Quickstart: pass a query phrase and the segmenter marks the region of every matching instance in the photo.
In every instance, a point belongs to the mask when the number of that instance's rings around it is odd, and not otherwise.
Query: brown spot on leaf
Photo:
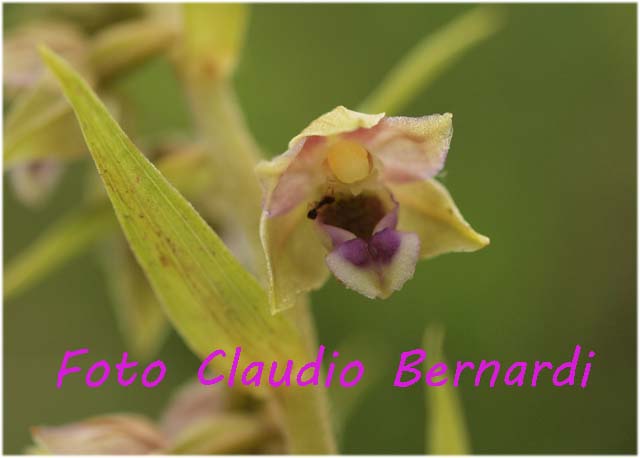
[[[171,263],[168,257],[163,254],[161,254],[159,259],[160,259],[161,264],[165,267],[168,267]]]

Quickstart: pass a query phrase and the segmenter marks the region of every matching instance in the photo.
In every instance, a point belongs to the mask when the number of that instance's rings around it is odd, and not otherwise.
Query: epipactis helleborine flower
[[[290,142],[288,151],[270,161],[259,164],[257,169],[265,190],[261,235],[268,262],[270,298],[274,312],[295,305],[298,295],[320,287],[326,279],[329,271],[346,286],[370,298],[386,298],[413,276],[417,260],[448,252],[476,250],[488,245],[489,239],[475,232],[463,218],[446,189],[432,178],[443,169],[452,134],[452,115],[448,113],[412,118],[359,113],[340,106],[318,118]]]
[[[281,454],[284,450],[283,438],[270,412],[265,406],[257,404],[245,393],[234,392],[225,385],[205,386],[195,381],[189,381],[173,396],[159,421],[155,421],[139,415],[123,413],[108,414],[58,426],[43,426],[32,428],[32,433],[35,444],[28,450],[32,454],[116,454],[120,455],[151,454],[184,454],[277,453]]]

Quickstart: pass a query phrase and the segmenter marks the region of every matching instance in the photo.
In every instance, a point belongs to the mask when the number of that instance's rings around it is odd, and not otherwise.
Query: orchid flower
[[[106,414],[59,426],[40,426],[32,429],[34,444],[28,451],[32,454],[210,454],[233,453],[282,453],[284,449],[282,436],[269,411],[250,404],[252,400],[242,394],[232,392],[225,386],[204,386],[194,381],[184,385],[172,398],[158,421],[140,415],[125,413]]]
[[[82,32],[72,24],[62,22],[46,21],[22,26],[6,36],[3,48],[4,54],[3,85],[7,99],[11,100],[21,92],[28,90],[34,87],[45,74],[45,69],[38,55],[36,46],[41,43],[45,43],[54,50],[62,55],[75,65],[84,67],[87,50],[86,38]],[[55,88],[53,80],[47,81],[51,87]]]
[[[316,119],[290,142],[286,152],[270,161],[259,164],[257,169],[265,192],[261,225],[261,237],[268,263],[271,303],[274,313],[294,305],[298,295],[321,286],[330,272],[344,285],[370,298],[387,298],[413,276],[418,259],[456,251],[473,251],[488,245],[489,239],[475,232],[464,219],[445,188],[433,178],[443,169],[452,136],[452,115],[448,113],[419,117],[388,117],[383,114],[363,114],[340,106]]]
[[[61,260],[60,251],[75,254],[110,230],[114,218],[105,202],[108,197],[131,251],[120,234],[106,247],[107,271],[113,287],[121,323],[133,351],[149,355],[158,348],[168,320],[197,355],[209,354],[212,344],[221,349],[241,344],[249,359],[303,360],[317,341],[305,293],[321,286],[332,272],[344,285],[372,298],[389,296],[413,276],[418,259],[452,251],[473,251],[489,243],[465,222],[444,187],[434,180],[444,164],[452,133],[450,114],[411,118],[362,114],[339,107],[317,119],[291,141],[287,153],[257,167],[266,195],[260,209],[261,189],[252,170],[262,153],[247,127],[234,92],[232,78],[240,58],[247,20],[245,5],[149,6],[146,17],[109,27],[83,39],[81,61],[71,65],[44,46],[39,53],[61,87],[69,106],[58,92],[50,93],[45,73],[33,81],[18,74],[15,100],[6,122],[5,165],[17,171],[16,185],[38,180],[39,195],[22,195],[33,202],[48,191],[58,163],[85,153],[84,137],[102,185],[87,207],[47,233],[24,258],[20,258],[5,284],[14,292]],[[65,425],[32,428],[35,453],[283,453],[336,453],[336,446],[325,386],[303,390],[262,391],[257,397],[222,386],[212,387],[191,384],[174,399],[159,420],[119,412]],[[130,138],[129,126],[120,126],[110,111],[131,118],[126,102],[112,84],[150,56],[161,54],[172,61],[190,106],[198,148],[188,154],[170,149],[165,155],[146,158]],[[481,15],[467,16],[418,46],[364,103],[369,112],[395,109],[466,47],[490,33],[491,21]],[[294,315],[268,316],[268,301],[274,313],[299,303]],[[95,93],[112,98],[116,110],[106,108]],[[260,280],[268,286],[268,296],[259,284]],[[106,231],[94,229],[104,223]]]
[[[112,93],[110,85],[116,75],[123,75],[140,65],[145,59],[165,51],[175,40],[176,31],[154,19],[144,17],[110,25],[91,37],[83,32],[79,25],[68,22],[47,20],[24,25],[8,32],[3,45],[4,55],[3,87],[10,103],[5,114],[4,161],[5,169],[11,173],[13,186],[17,196],[25,205],[36,206],[43,203],[57,184],[67,162],[87,154],[87,148],[72,111],[58,88],[54,79],[46,72],[37,51],[37,45],[45,44],[71,62],[92,85],[107,93],[112,111],[119,112],[121,101]]]

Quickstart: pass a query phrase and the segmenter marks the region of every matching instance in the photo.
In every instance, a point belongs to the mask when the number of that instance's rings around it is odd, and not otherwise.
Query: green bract
[[[230,349],[239,345],[253,358],[287,359],[300,350],[300,336],[284,316],[272,317],[269,313],[267,297],[254,278],[241,267],[218,237],[184,198],[133,145],[89,87],[65,62],[44,47],[41,52],[47,65],[55,75],[73,107],[92,155],[121,225],[132,249],[174,325],[186,341],[197,354],[205,356],[214,348]]]

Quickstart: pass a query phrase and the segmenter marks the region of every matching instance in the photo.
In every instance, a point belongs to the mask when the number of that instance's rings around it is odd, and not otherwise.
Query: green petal
[[[400,205],[398,230],[417,233],[421,241],[420,253],[422,258],[427,258],[450,252],[466,252],[475,251],[484,247],[490,243],[489,238],[477,233],[464,219],[446,188],[435,179],[425,180],[389,186]]]
[[[269,297],[272,313],[276,313],[294,306],[302,295],[312,290],[320,288],[328,278],[329,272],[324,261],[326,250],[320,241],[316,229],[306,217],[307,210],[302,205],[287,213],[274,217],[269,217],[264,212],[261,223],[261,237],[267,260],[269,283]]]
[[[59,81],[76,113],[89,148],[129,244],[175,327],[195,353],[204,358],[217,347],[229,351],[240,345],[247,358],[255,360],[277,360],[300,357],[301,345],[299,335],[283,315],[273,316],[269,314],[267,296],[253,277],[241,267],[222,242],[195,210],[140,152],[124,133],[81,77],[61,59],[50,51],[43,49],[42,56]],[[223,360],[222,364],[229,365],[230,361]]]
[[[427,453],[437,455],[466,455],[471,453],[468,434],[465,423],[461,401],[458,395],[458,390],[449,383],[436,387],[427,387],[426,391],[427,423],[426,435],[427,441]],[[426,363],[428,368],[437,363],[445,362],[442,349],[444,334],[443,330],[435,326],[429,326],[425,332],[424,341],[424,347],[427,354]]]
[[[161,305],[143,273],[128,247],[122,235],[118,234],[106,243],[101,253],[107,279],[111,290],[112,300],[121,331],[128,347],[136,359],[147,361],[156,353],[168,334],[169,326]]]

